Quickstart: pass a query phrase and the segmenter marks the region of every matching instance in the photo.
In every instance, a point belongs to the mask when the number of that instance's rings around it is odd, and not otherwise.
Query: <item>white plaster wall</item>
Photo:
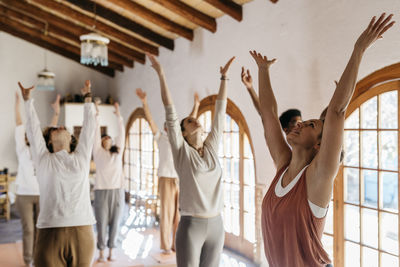
[[[36,84],[37,73],[43,69],[44,65],[44,49],[3,32],[0,32],[0,139],[0,169],[7,166],[11,172],[16,171],[17,167],[17,160],[15,152],[14,132],[15,126],[15,115],[14,111],[15,91],[19,90],[17,83],[20,80],[24,86]],[[47,51],[47,67],[56,74],[55,84],[57,89],[53,92],[37,91],[32,94],[35,101],[35,106],[43,127],[50,123],[52,112],[50,105],[55,99],[57,93],[60,93],[63,97],[66,93],[77,94],[86,79],[92,80],[92,86],[94,94],[100,96],[104,99],[108,93],[111,78],[96,71],[92,70],[73,61],[49,51]],[[24,115],[23,104],[20,111]]]
[[[196,29],[193,43],[179,37],[175,42],[175,52],[160,48],[159,59],[164,67],[170,89],[179,114],[181,118],[191,112],[193,93],[197,90],[202,98],[217,92],[219,84],[219,66],[223,65],[232,55],[237,57],[231,68],[228,95],[242,111],[249,126],[255,150],[257,183],[268,184],[274,176],[275,170],[265,144],[261,122],[246,91],[240,82],[240,67],[245,66],[250,68],[257,88],[257,68],[248,52],[252,48],[272,58],[278,58],[277,62],[271,68],[272,83],[281,112],[289,108],[300,108],[305,119],[318,117],[323,108],[328,104],[334,88],[334,80],[339,79],[350,56],[355,40],[368,24],[371,17],[385,11],[395,14],[395,19],[400,21],[400,0],[394,0],[335,0],[317,1],[313,0],[279,1],[276,5],[266,0],[256,0],[245,5],[243,9],[243,21],[239,23],[227,15],[217,20],[218,31],[214,34],[202,29]],[[119,73],[112,82],[116,97],[121,100],[121,110],[125,120],[140,103],[134,93],[134,88],[141,87],[148,93],[148,100],[156,122],[160,125],[164,120],[164,112],[159,91],[159,83],[156,75],[147,61],[146,65],[136,64],[134,69]],[[359,79],[380,68],[400,61],[400,22],[384,35],[386,36],[367,51],[360,68]]]

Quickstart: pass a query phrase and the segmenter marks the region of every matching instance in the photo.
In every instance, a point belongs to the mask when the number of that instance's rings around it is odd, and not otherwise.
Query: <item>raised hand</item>
[[[91,92],[91,82],[90,80],[86,80],[85,83],[84,87],[82,89],[81,87],[81,91],[82,95],[85,95]]]
[[[250,73],[249,69],[245,70],[244,66],[243,68],[242,66],[241,77],[242,83],[244,84],[247,89],[249,89],[253,87],[252,83],[253,81],[251,76]]]
[[[259,68],[269,68],[274,62],[275,64],[276,59],[268,60],[269,59],[265,56],[263,56],[255,50],[251,51],[249,51],[252,57],[253,57],[257,64]]]
[[[30,96],[30,91],[34,89],[34,86],[27,88],[23,87],[21,83],[19,82],[18,81],[19,88],[20,86],[22,96],[24,100],[25,101],[29,100]]]
[[[162,71],[162,67],[161,65],[155,56],[149,53],[146,53],[146,54],[150,60],[151,64],[151,66],[155,69],[157,73],[161,73]]]
[[[57,94],[57,96],[55,102],[51,104],[52,109],[53,107],[54,113],[58,115],[60,111],[60,94]]]
[[[194,101],[195,105],[200,105],[200,100],[199,96],[197,92],[195,92],[194,95]]]
[[[220,73],[222,76],[226,76],[230,66],[233,61],[234,61],[235,57],[232,57],[225,65],[224,67],[220,67]]]
[[[137,88],[136,91],[136,95],[138,96],[142,103],[145,103],[147,100],[147,96],[146,92],[144,92],[141,88]]]
[[[120,115],[119,104],[120,103],[116,102],[114,104],[115,109],[114,114],[119,117]]]
[[[359,49],[362,53],[363,52],[369,47],[377,40],[384,37],[381,36],[390,28],[394,25],[395,21],[392,21],[393,13],[386,17],[386,13],[382,13],[382,14],[377,21],[375,16],[372,18],[366,30],[362,33],[358,39],[355,44],[355,49]]]

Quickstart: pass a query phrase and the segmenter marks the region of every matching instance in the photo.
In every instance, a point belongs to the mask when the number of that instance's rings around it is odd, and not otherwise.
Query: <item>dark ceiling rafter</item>
[[[167,18],[152,11],[141,5],[134,2],[130,0],[107,0],[107,1],[120,8],[144,19],[172,33],[174,33],[191,41],[193,40],[193,30],[190,29],[172,21]],[[91,0],[99,5],[102,5],[102,1]]]
[[[227,14],[238,21],[241,21],[243,16],[242,13],[242,6],[237,4],[231,0],[204,0],[204,1],[218,9]]]
[[[53,1],[45,0],[24,0],[35,5],[44,8],[51,9],[52,11],[64,16],[68,20],[73,23],[79,23],[90,27],[94,26],[95,21],[94,16],[89,16],[74,9],[62,3]],[[97,20],[95,26],[98,31],[99,32],[106,36],[112,36],[133,47],[135,47],[140,50],[148,52],[155,55],[159,55],[158,47],[155,46],[141,40],[131,35],[117,29],[107,24]]]
[[[205,28],[215,34],[217,28],[216,19],[203,13],[188,5],[178,0],[151,0],[154,2],[182,17],[201,27]]]
[[[66,35],[70,34],[71,35],[78,36],[77,39],[78,41],[80,35],[85,34],[89,32],[86,28],[76,24],[74,24],[69,21],[57,16],[50,13],[44,10],[23,1],[5,0],[0,0],[0,5],[17,10],[26,14],[30,14],[33,18],[38,18],[48,23],[48,29],[51,33],[53,27],[64,30]],[[126,46],[118,42],[111,40],[108,46],[109,50],[129,59],[136,61],[140,63],[145,63],[145,54],[137,51]]]
[[[65,48],[50,44],[50,43],[34,36],[30,34],[19,30],[0,21],[0,30],[19,38],[20,38],[34,44],[58,54],[70,59],[76,62],[80,63],[80,56],[76,54],[65,49]],[[115,72],[113,68],[109,67],[97,67],[89,65],[84,65],[84,66],[94,70],[98,71],[111,77],[115,77]]]
[[[87,0],[65,0],[68,2],[84,10],[93,14],[94,10],[96,11],[96,16],[101,17],[117,25],[141,36],[168,49],[173,50],[174,48],[174,40],[165,37],[121,15],[115,12],[101,6],[91,1]]]

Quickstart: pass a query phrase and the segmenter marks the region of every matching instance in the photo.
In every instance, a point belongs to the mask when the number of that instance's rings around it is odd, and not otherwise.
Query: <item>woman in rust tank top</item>
[[[269,68],[276,60],[270,60],[255,51],[250,52],[259,67],[259,84],[261,111],[266,141],[275,165],[278,171],[263,201],[262,208],[262,226],[265,252],[270,267],[284,267],[325,266],[330,263],[329,255],[324,251],[321,241],[325,220],[326,211],[322,216],[317,216],[315,211],[326,209],[332,196],[333,183],[339,167],[344,127],[345,113],[354,91],[359,66],[363,55],[367,48],[381,37],[383,33],[393,26],[392,15],[387,16],[383,13],[377,21],[374,16],[367,28],[356,41],[353,52],[329,104],[325,122],[317,119],[306,121],[298,124],[287,136],[288,145],[283,135],[279,122],[277,104],[270,83]]]

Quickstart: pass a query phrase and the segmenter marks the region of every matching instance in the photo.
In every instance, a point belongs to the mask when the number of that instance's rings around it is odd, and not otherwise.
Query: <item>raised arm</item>
[[[116,138],[116,145],[119,149],[119,153],[122,154],[124,150],[125,144],[125,129],[123,119],[120,113],[119,107],[119,103],[117,101],[114,105],[115,109],[114,114],[115,114],[118,121],[118,134]]]
[[[22,119],[20,111],[20,99],[18,93],[19,92],[16,92],[15,97],[15,120],[16,126],[22,125]]]
[[[198,93],[196,92],[194,95],[194,103],[193,108],[189,116],[190,117],[197,118],[198,112],[200,106],[200,102]]]
[[[31,150],[33,160],[36,162],[47,152],[48,152],[43,136],[40,126],[40,122],[37,115],[33,105],[33,99],[30,99],[30,93],[32,89],[33,91],[34,86],[25,89],[19,81],[18,84],[21,90],[22,96],[25,102],[25,111],[27,120],[26,123],[26,131],[27,135],[30,145],[30,152]]]
[[[356,42],[350,59],[339,81],[328,107],[324,125],[320,150],[311,165],[309,170],[312,181],[312,189],[310,193],[314,192],[314,196],[317,198],[315,202],[328,205],[333,182],[338,170],[343,139],[345,115],[347,107],[351,99],[354,92],[358,72],[361,61],[365,51],[369,47],[377,40],[381,38],[383,33],[393,26],[394,22],[391,23],[392,15],[386,17],[383,13],[376,22],[374,16],[367,28],[360,36]]]
[[[269,68],[277,59],[268,60],[266,56],[263,56],[255,51],[251,51],[250,53],[258,65],[259,92],[260,104],[260,109],[264,130],[264,134],[268,148],[277,169],[281,168],[291,159],[291,150],[284,137],[279,120],[277,104],[272,88],[270,79]]]
[[[251,97],[253,104],[260,116],[261,116],[260,108],[260,104],[258,96],[253,87],[253,82],[252,78],[248,69],[246,71],[244,67],[242,67],[241,76],[242,83],[243,83]]]
[[[236,57],[232,57],[225,65],[224,67],[220,67],[220,71],[221,77],[220,87],[219,91],[215,105],[215,109],[213,121],[211,126],[211,130],[207,137],[205,142],[211,145],[216,152],[218,149],[219,141],[221,138],[224,127],[224,123],[226,110],[227,100],[227,91],[226,84],[228,80],[228,76],[227,78],[229,68],[235,58]]]
[[[95,108],[93,102],[92,104],[91,84],[90,80],[86,80],[84,86],[81,90],[81,92],[84,97],[85,104],[84,105],[84,116],[82,128],[79,138],[79,141],[76,149],[77,153],[83,156],[86,160],[90,160],[92,150],[94,142],[94,137],[96,130],[96,125],[97,125],[95,116],[96,114]]]
[[[58,123],[59,116],[60,112],[60,94],[57,94],[57,96],[55,102],[51,104],[51,106],[53,110],[54,111],[53,116],[51,120],[51,126],[57,127]]]
[[[146,53],[150,60],[153,68],[157,73],[159,77],[161,90],[161,95],[164,106],[171,105],[173,105],[173,103],[171,95],[168,87],[167,84],[163,68],[162,67],[158,60],[152,55],[148,53]]]
[[[98,152],[102,149],[101,142],[101,134],[99,116],[99,105],[101,101],[98,99],[94,101],[95,107],[95,109],[96,127],[94,139],[93,150],[93,155],[95,159],[96,157]]]
[[[155,122],[154,121],[148,105],[147,100],[147,94],[141,88],[137,88],[136,90],[136,94],[139,98],[141,100],[145,116],[150,125],[153,135],[155,135],[157,134],[159,130]]]

